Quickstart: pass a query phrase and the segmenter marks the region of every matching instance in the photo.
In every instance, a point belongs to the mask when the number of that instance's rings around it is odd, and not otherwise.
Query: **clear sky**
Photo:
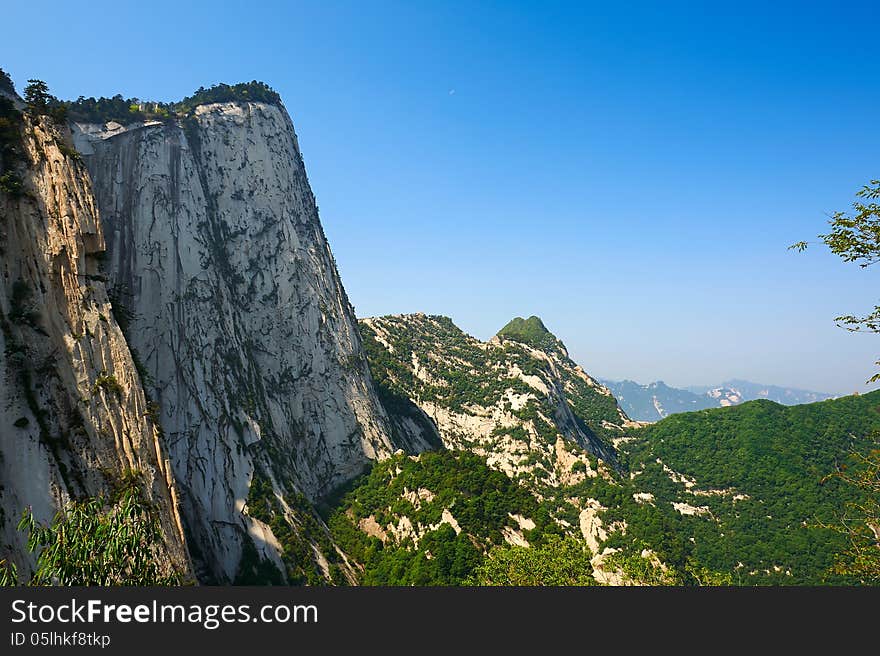
[[[798,256],[786,246],[822,232],[829,212],[847,208],[859,186],[880,175],[880,40],[877,2],[636,3],[316,2],[116,2],[5,3],[0,62],[21,88],[29,77],[42,78],[59,97],[115,95],[173,101],[211,83],[263,79],[279,91],[295,123],[322,219],[351,299],[360,316],[417,311],[447,315],[470,334],[486,339],[515,315],[539,314],[589,373],[673,384],[711,384],[732,376],[841,394],[864,389],[880,351],[880,335],[851,335],[834,326],[833,316],[870,310],[878,299],[878,272],[843,263],[818,247]]]

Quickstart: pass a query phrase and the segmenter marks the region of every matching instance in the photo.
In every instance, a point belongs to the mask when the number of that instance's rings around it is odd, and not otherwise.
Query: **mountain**
[[[838,466],[878,446],[880,392],[791,407],[761,399],[727,407],[683,412],[649,425],[629,421],[606,390],[568,358],[564,345],[536,318],[516,319],[485,344],[463,333],[446,317],[417,314],[365,319],[360,321],[369,362],[381,395],[410,400],[435,429],[447,451],[417,456],[398,455],[356,482],[328,513],[334,538],[353,559],[359,582],[371,584],[458,584],[483,580],[486,571],[508,571],[514,581],[525,578],[518,567],[540,568],[548,580],[558,580],[565,572],[543,570],[520,551],[538,547],[545,562],[567,562],[583,550],[595,582],[610,584],[807,584],[856,582],[831,570],[847,539],[832,529],[846,503],[860,500],[860,493],[830,476]],[[558,419],[560,405],[567,406],[589,439]],[[491,476],[505,475],[491,485],[499,494],[491,494],[478,482]],[[511,482],[520,484],[533,499],[512,494]],[[573,550],[553,536],[581,544]],[[431,560],[442,552],[444,568]]]
[[[193,578],[178,504],[181,492],[170,463],[171,455],[120,326],[116,320],[101,265],[106,241],[88,172],[72,146],[68,126],[48,115],[22,111],[25,105],[8,86],[0,92],[0,330],[0,557],[12,559],[24,575],[35,564],[25,545],[27,537],[15,528],[25,508],[30,508],[37,522],[49,522],[60,507],[71,500],[108,494],[134,476],[160,528],[162,549],[153,556],[161,572],[177,572],[185,579]]]
[[[848,545],[846,536],[830,527],[839,523],[848,502],[864,503],[864,495],[830,475],[840,467],[859,468],[858,457],[880,447],[880,392],[788,407],[766,400],[747,401],[741,405],[675,415],[632,432],[633,439],[620,444],[621,458],[629,468],[626,503],[609,505],[604,521],[628,521],[626,541],[648,543],[670,563],[729,574],[733,583],[809,584],[857,582],[830,571],[838,554]],[[620,545],[621,535],[610,546]]]
[[[720,406],[718,402],[705,394],[697,394],[686,390],[669,387],[662,380],[644,385],[629,380],[615,381],[604,379],[601,382],[608,387],[628,415],[639,421],[656,421],[668,415]]]
[[[656,421],[673,414],[709,408],[736,405],[750,400],[767,399],[786,405],[810,403],[833,398],[831,395],[792,388],[764,385],[741,380],[729,380],[717,386],[678,388],[671,387],[660,381],[643,385],[630,380],[617,381],[602,379],[602,383],[610,389],[628,415],[638,421]]]
[[[544,328],[539,319],[516,319],[485,344],[462,331],[447,317],[413,314],[361,319],[361,329],[370,367],[381,398],[409,399],[415,407],[401,418],[396,405],[386,404],[386,409],[399,428],[418,412],[422,418],[414,437],[425,442],[427,432],[436,433],[445,448],[466,449],[487,457],[490,464],[518,479],[534,484],[553,484],[566,475],[573,458],[595,467],[597,459],[614,464],[613,439],[622,436],[631,423],[608,390],[571,360],[563,344]]]
[[[33,87],[28,108],[17,96],[5,100],[3,136],[14,142],[24,135],[25,147],[3,146],[4,261],[5,374],[22,385],[4,389],[3,462],[3,556],[23,564],[29,559],[15,526],[22,509],[31,504],[45,520],[70,497],[92,496],[104,489],[95,472],[106,468],[108,477],[124,465],[144,472],[154,497],[167,505],[163,513],[170,560],[206,583],[344,582],[353,575],[313,506],[327,495],[397,449],[389,419],[372,383],[357,324],[321,225],[291,121],[278,95],[261,82],[201,89],[179,103],[167,104],[112,98],[64,103]],[[429,446],[414,440],[403,446],[416,451]],[[10,156],[23,151],[14,168]]]
[[[523,545],[538,544],[552,520],[545,514],[539,514],[539,502],[527,489],[502,472],[487,466],[485,459],[466,451],[439,450],[412,457],[400,454],[377,464],[344,499],[328,521],[335,539],[353,561],[360,564],[360,582],[369,585],[454,585],[466,583],[483,560],[485,551],[508,543]]]
[[[712,387],[688,387],[687,389],[695,393],[704,393],[714,398],[726,398],[733,404],[747,400],[766,399],[785,405],[795,405],[815,402],[834,398],[834,395],[794,388],[789,388],[752,382],[740,379],[732,379]],[[734,396],[742,400],[737,401]]]
[[[237,577],[245,540],[253,540],[261,556],[284,562],[285,554],[269,526],[250,512],[249,493],[257,480],[291,524],[296,524],[298,495],[312,503],[362,471],[370,460],[393,453],[388,422],[370,381],[355,318],[319,220],[291,120],[280,101],[258,102],[210,97],[203,103],[196,96],[183,119],[139,122],[130,125],[74,123],[74,138],[94,182],[95,196],[108,237],[105,267],[110,287],[130,318],[125,330],[142,366],[147,388],[157,400],[194,553],[206,579],[229,583]],[[322,556],[332,563],[339,559],[333,549]]]
[[[500,339],[518,342],[536,349],[541,349],[550,351],[559,350],[564,351],[564,346],[546,327],[540,318],[534,315],[526,319],[516,317],[506,324],[497,334]]]
[[[539,317],[514,318],[486,343],[466,334],[447,317],[413,313],[356,320],[325,238],[289,116],[275,91],[257,82],[203,89],[175,104],[121,98],[60,102],[34,82],[24,102],[0,73],[0,481],[0,561],[14,562],[25,581],[36,565],[17,520],[27,508],[43,523],[73,504],[104,500],[134,484],[158,539],[143,556],[163,579],[216,584],[746,584],[858,583],[830,568],[846,546],[846,536],[827,527],[864,496],[833,473],[860,470],[858,455],[880,447],[880,392],[787,407],[768,399],[817,400],[816,394],[730,381],[721,388],[691,391],[626,383],[619,396],[580,367]],[[630,420],[625,406],[636,412],[677,413],[651,424]]]
[[[371,473],[352,483],[354,488],[325,510],[334,539],[353,561],[359,582],[367,584],[440,585],[470,583],[490,552],[508,546],[539,546],[580,522],[579,513],[562,492],[586,480],[614,478],[619,467],[614,444],[638,425],[627,418],[610,392],[571,360],[563,343],[537,317],[515,318],[486,343],[464,333],[448,317],[418,314],[363,318],[360,324],[371,373],[400,443],[433,444],[436,451],[413,455],[399,454],[374,466]],[[585,549],[580,537],[574,551]]]

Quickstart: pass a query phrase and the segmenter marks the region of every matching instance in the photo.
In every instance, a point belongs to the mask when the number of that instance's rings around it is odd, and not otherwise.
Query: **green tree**
[[[491,586],[581,586],[596,585],[590,560],[590,553],[583,542],[573,537],[565,537],[550,535],[543,544],[534,547],[512,546],[500,546],[493,548],[482,564],[476,568],[473,579],[469,582],[476,585]]]
[[[27,85],[24,90],[24,98],[29,107],[34,113],[41,114],[46,113],[50,103],[53,98],[49,92],[48,86],[44,81],[36,79],[29,79]]]
[[[1,68],[0,69],[0,90],[6,93],[11,94],[15,93],[14,85],[12,80],[8,73]]]
[[[855,194],[857,199],[852,205],[852,213],[840,211],[833,213],[829,221],[831,229],[828,233],[818,236],[829,249],[845,261],[858,263],[860,267],[866,268],[880,262],[880,205],[877,201],[880,197],[880,180],[872,180]],[[835,318],[839,326],[853,332],[880,333],[880,305],[876,305],[872,312],[864,316],[843,315]],[[809,242],[799,241],[788,248],[803,252],[807,247]],[[880,372],[869,378],[869,383],[880,380]],[[880,359],[875,364],[880,365]]]
[[[832,475],[866,494],[860,500],[846,503],[846,512],[840,525],[829,527],[845,534],[849,541],[849,548],[838,557],[833,569],[836,573],[856,576],[866,583],[880,583],[880,449],[874,449],[866,455],[856,456],[857,464],[850,468],[841,467]]]
[[[26,509],[18,526],[19,530],[28,532],[28,549],[38,554],[36,567],[28,585],[92,586],[123,585],[175,585],[181,582],[180,574],[161,566],[157,553],[162,545],[162,532],[155,511],[143,497],[140,488],[133,480],[128,480],[114,495],[93,497],[82,501],[70,501],[48,524],[38,523],[30,509]],[[15,584],[19,581],[14,565],[0,561],[0,584]]]
[[[874,582],[880,582],[880,451],[873,450],[866,456],[855,455],[862,461],[853,475],[840,467],[833,475],[865,494],[864,501],[850,504],[841,524],[833,528],[847,535],[851,547],[840,557],[834,568],[837,573],[852,574]],[[846,262],[854,262],[864,269],[880,262],[880,202],[880,180],[874,179],[857,192],[851,213],[840,211],[833,213],[829,221],[832,230],[818,237],[828,248]],[[842,315],[835,319],[838,325],[852,332],[880,333],[880,305],[875,305],[874,309],[864,316]],[[808,247],[807,241],[792,244],[791,249],[802,251]],[[880,380],[880,371],[866,382],[871,383]],[[880,366],[880,359],[874,362]]]
[[[30,79],[24,91],[24,98],[32,115],[46,115],[50,117],[57,123],[61,124],[67,119],[67,105],[54,96],[49,93],[49,89],[47,84],[41,80],[35,79]]]

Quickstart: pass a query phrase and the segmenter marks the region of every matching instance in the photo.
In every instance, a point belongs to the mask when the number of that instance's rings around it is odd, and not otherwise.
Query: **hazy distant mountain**
[[[723,382],[719,387],[708,387],[690,386],[685,390],[698,394],[712,394],[718,390],[726,389],[731,390],[743,398],[731,404],[739,403],[745,400],[762,399],[768,399],[786,405],[793,405],[816,402],[832,398],[834,395],[794,388],[789,388],[778,386],[761,384],[739,379],[733,379]]]
[[[735,405],[751,400],[766,399],[785,405],[794,405],[830,399],[833,395],[792,388],[761,384],[733,378],[716,386],[693,386],[682,389],[671,387],[660,381],[645,385],[629,380],[620,381],[602,380],[618,400],[621,407],[630,418],[642,421],[656,421],[672,414],[702,409]]]

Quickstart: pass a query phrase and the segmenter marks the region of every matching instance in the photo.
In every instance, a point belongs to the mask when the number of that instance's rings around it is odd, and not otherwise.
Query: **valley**
[[[0,519],[0,557],[6,582],[59,580],[71,584],[144,582],[136,563],[149,559],[152,580],[219,585],[806,585],[871,583],[843,565],[848,545],[841,518],[869,497],[835,474],[858,470],[880,447],[880,392],[841,397],[734,381],[702,391],[600,380],[571,358],[565,345],[538,316],[514,317],[486,342],[469,335],[446,316],[419,313],[356,318],[321,222],[292,121],[278,93],[262,82],[211,86],[172,104],[114,97],[61,102],[33,79],[20,97],[5,72],[0,80]],[[64,562],[65,550],[37,550],[26,531],[61,531],[81,507],[100,514],[106,524],[144,517],[151,531],[113,570],[113,576]],[[82,538],[94,549],[108,548],[85,525]]]

